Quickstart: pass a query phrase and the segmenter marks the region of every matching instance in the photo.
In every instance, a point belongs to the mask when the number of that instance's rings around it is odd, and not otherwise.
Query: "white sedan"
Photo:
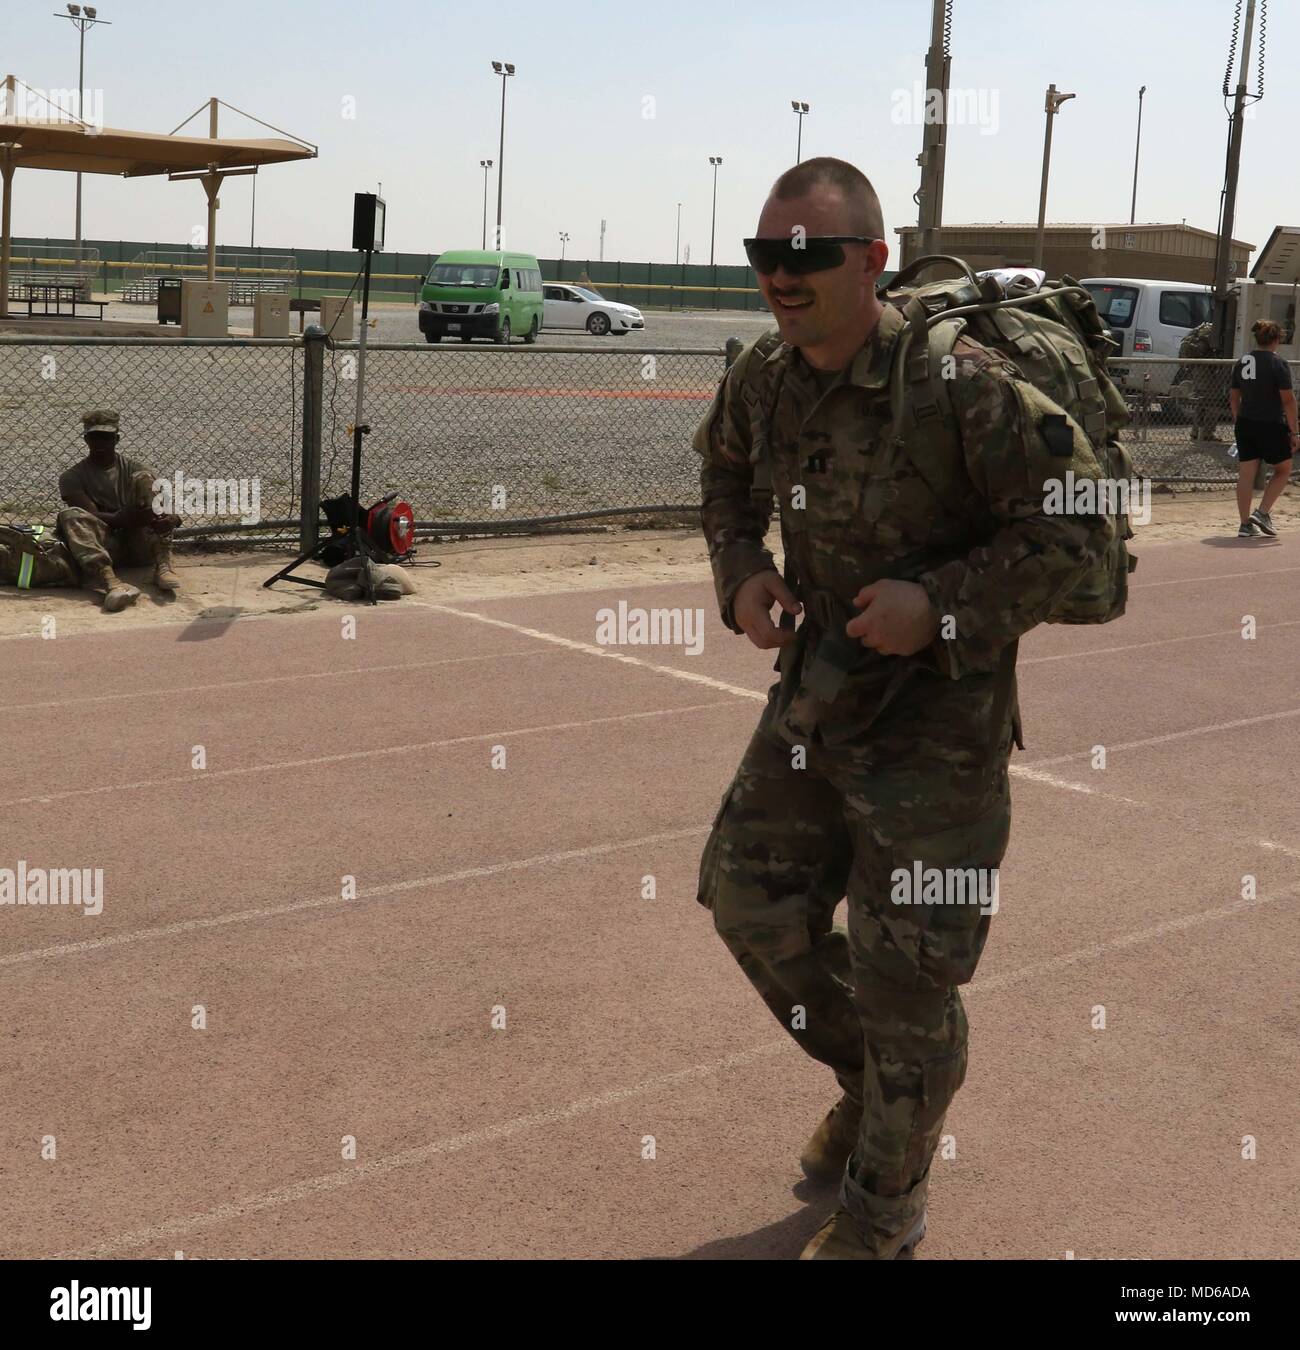
[[[645,323],[640,311],[630,306],[609,301],[590,288],[570,285],[550,284],[544,286],[544,307],[543,328],[548,329],[584,329],[597,337],[608,334],[625,335],[630,331],[644,329]]]

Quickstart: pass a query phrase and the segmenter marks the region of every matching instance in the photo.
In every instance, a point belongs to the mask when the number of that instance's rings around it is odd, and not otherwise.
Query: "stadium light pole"
[[[111,24],[111,22],[97,17],[97,8],[89,6],[84,7],[69,2],[66,6],[67,14],[54,13],[54,17],[67,19],[79,29],[79,88],[77,116],[84,123],[84,55],[85,34],[87,29],[98,24]],[[75,242],[79,254],[82,244],[82,175],[79,171],[76,175]]]
[[[565,249],[570,236],[567,232],[559,232],[559,237],[561,244],[561,252],[559,262],[559,273],[562,280],[563,264],[565,257]]]
[[[711,230],[710,266],[714,265],[714,251],[716,228],[717,175],[719,166],[723,162],[720,156],[710,156],[709,161],[713,168],[713,196]]]
[[[486,234],[488,187],[488,174],[493,165],[493,161],[489,159],[481,159],[479,163],[484,172],[482,240],[481,248],[486,251]]]
[[[498,191],[496,221],[495,249],[502,249],[502,203],[504,148],[504,132],[506,85],[507,80],[515,75],[516,67],[510,63],[491,61],[494,73],[502,78],[499,151],[497,163],[498,175]]]
[[[797,143],[796,164],[801,163],[801,146],[802,124],[803,117],[809,112],[809,103],[792,100],[791,105],[798,118],[798,134]]]

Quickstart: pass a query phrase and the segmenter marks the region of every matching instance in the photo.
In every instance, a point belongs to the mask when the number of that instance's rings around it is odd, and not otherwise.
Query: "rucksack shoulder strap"
[[[770,508],[773,490],[770,438],[770,428],[779,400],[785,372],[784,346],[777,330],[772,330],[746,346],[736,359],[738,388],[748,414],[751,437],[751,495]]]
[[[947,511],[959,516],[969,513],[970,503],[951,486],[948,476],[934,472],[932,451],[937,442],[949,451],[960,454],[960,439],[950,391],[950,380],[943,376],[966,324],[958,318],[929,323],[926,309],[914,296],[903,309],[908,322],[900,334],[890,373],[890,401],[893,417],[891,440],[893,456],[906,452],[916,470]]]

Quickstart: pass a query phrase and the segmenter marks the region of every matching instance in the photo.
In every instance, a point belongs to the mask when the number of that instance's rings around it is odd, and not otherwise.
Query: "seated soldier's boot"
[[[856,1144],[863,1111],[862,1104],[845,1095],[831,1110],[808,1141],[800,1157],[800,1164],[806,1176],[815,1181],[829,1182],[839,1179]]]
[[[911,1259],[917,1246],[926,1234],[926,1216],[924,1211],[899,1242],[890,1241],[875,1247],[867,1241],[857,1223],[845,1209],[837,1209],[827,1220],[800,1254],[799,1260],[856,1260]]]
[[[117,612],[134,603],[141,594],[138,589],[120,580],[108,564],[87,576],[86,583],[91,590],[102,593],[103,597],[102,607],[105,612]]]
[[[171,540],[169,536],[155,535],[152,544],[154,559],[153,584],[162,590],[175,591],[181,589],[181,580],[172,567]]]

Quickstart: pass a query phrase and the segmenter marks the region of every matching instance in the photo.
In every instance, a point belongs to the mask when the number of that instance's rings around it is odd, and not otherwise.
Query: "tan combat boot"
[[[854,1260],[911,1259],[917,1246],[926,1234],[926,1215],[924,1211],[897,1244],[893,1240],[883,1244],[883,1253],[867,1243],[856,1222],[846,1210],[838,1209],[830,1216],[801,1253],[799,1260]]]
[[[152,544],[154,563],[153,584],[162,590],[175,591],[181,589],[181,580],[172,567],[171,540],[169,536],[155,535]]]
[[[134,603],[141,594],[138,589],[120,580],[116,575],[110,565],[104,565],[98,571],[87,574],[86,583],[88,588],[103,595],[102,607],[105,612],[117,612]]]
[[[800,1157],[800,1164],[806,1176],[815,1181],[829,1182],[839,1179],[856,1144],[862,1115],[862,1104],[845,1095],[831,1110],[808,1141]]]

